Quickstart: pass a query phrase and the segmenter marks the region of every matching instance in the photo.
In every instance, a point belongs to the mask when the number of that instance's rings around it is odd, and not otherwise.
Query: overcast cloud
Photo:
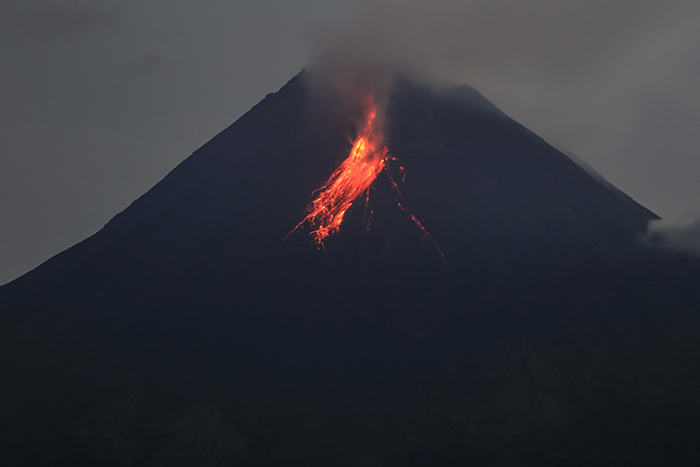
[[[0,0],[0,239],[0,283],[6,282],[98,230],[105,222],[158,181],[180,161],[311,62],[317,66],[320,60],[333,70],[365,64],[418,71],[436,81],[472,84],[503,110],[555,144],[574,152],[625,192],[663,217],[675,217],[700,207],[700,158],[696,152],[700,144],[700,3],[696,1],[617,0],[447,1],[387,0],[367,2],[349,0],[249,1],[213,0],[194,2],[187,0]]]

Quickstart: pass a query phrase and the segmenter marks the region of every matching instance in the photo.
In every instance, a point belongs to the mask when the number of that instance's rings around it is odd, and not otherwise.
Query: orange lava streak
[[[399,199],[404,200],[403,196],[398,185],[392,176],[390,174],[390,179],[393,187],[398,197],[395,201],[399,207],[401,209],[405,212],[422,233],[424,240],[429,240],[435,247],[443,263],[446,265],[447,261],[440,247],[413,212],[404,205]],[[403,167],[399,167],[403,178],[405,178],[405,171]]]
[[[373,212],[371,208],[368,216],[369,197],[370,187],[379,174],[394,160],[389,154],[381,130],[377,128],[376,122],[377,112],[373,99],[369,96],[366,119],[362,130],[354,142],[349,155],[331,175],[327,182],[315,192],[316,196],[306,209],[306,216],[287,236],[298,230],[307,223],[312,227],[311,234],[314,243],[321,249],[324,249],[324,241],[329,237],[339,232],[346,213],[357,200],[364,200],[366,225],[365,230],[369,230]],[[424,239],[433,243],[443,262],[447,264],[441,249],[417,217],[408,206],[393,176],[389,172],[389,178],[397,196],[395,200],[399,208],[404,211],[421,232]],[[404,168],[398,167],[402,182],[406,175]]]
[[[318,190],[318,194],[307,209],[308,214],[292,231],[299,229],[306,221],[313,227],[311,234],[315,243],[322,249],[324,240],[338,232],[348,209],[365,193],[369,196],[369,188],[378,175],[387,165],[388,151],[385,145],[382,133],[375,128],[375,120],[378,112],[370,100],[370,108],[363,128],[354,143],[350,154],[332,174],[327,182]]]

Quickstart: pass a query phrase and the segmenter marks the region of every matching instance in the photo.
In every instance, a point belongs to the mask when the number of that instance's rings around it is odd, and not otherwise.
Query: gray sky
[[[265,96],[277,89],[310,62],[324,56],[343,57],[339,70],[368,64],[416,70],[440,81],[472,84],[503,110],[549,140],[577,154],[625,192],[663,217],[677,217],[700,208],[700,128],[700,3],[695,0],[556,0],[393,1],[335,0],[133,0],[0,0],[0,284],[7,282],[97,231],[112,217],[165,176],[167,172]]]

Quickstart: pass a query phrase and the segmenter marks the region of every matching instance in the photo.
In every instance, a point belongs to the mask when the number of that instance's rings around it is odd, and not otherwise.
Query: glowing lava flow
[[[374,102],[370,100],[369,111],[363,128],[354,143],[349,156],[332,174],[327,182],[318,190],[318,194],[307,209],[308,215],[295,227],[294,232],[307,222],[314,228],[311,233],[314,242],[322,249],[324,240],[338,232],[343,221],[344,215],[354,202],[365,193],[368,198],[370,185],[385,167],[388,159],[388,150],[385,145],[382,133],[375,128],[375,123],[377,112]]]
[[[316,191],[317,195],[307,208],[307,216],[291,231],[289,235],[298,230],[308,222],[312,228],[311,234],[313,241],[319,248],[324,249],[324,241],[339,231],[346,213],[353,203],[364,195],[366,207],[369,203],[369,191],[372,183],[393,159],[389,155],[382,132],[378,129],[376,123],[377,109],[371,96],[368,101],[368,111],[364,125],[353,145],[349,155],[331,175],[327,182]],[[442,251],[419,220],[403,202],[405,200],[394,178],[388,174],[397,196],[395,200],[400,209],[404,211],[423,234],[423,238],[428,240],[434,244],[443,262],[447,263]],[[401,173],[405,178],[405,170],[400,166]]]

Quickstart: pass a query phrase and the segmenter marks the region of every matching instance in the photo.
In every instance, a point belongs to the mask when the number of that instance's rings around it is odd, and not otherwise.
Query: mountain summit
[[[700,460],[695,442],[700,438],[697,363],[700,264],[697,260],[641,248],[636,240],[654,214],[594,178],[558,150],[510,118],[472,88],[465,86],[437,91],[397,76],[390,91],[381,139],[388,152],[378,156],[369,186],[334,214],[339,230],[319,245],[304,222],[315,199],[364,133],[358,115],[344,111],[311,88],[303,72],[204,145],[96,234],[0,289],[1,367],[7,382],[1,386],[0,426],[14,426],[0,440],[0,460],[23,465],[455,465],[658,465],[661,460],[685,466]]]

